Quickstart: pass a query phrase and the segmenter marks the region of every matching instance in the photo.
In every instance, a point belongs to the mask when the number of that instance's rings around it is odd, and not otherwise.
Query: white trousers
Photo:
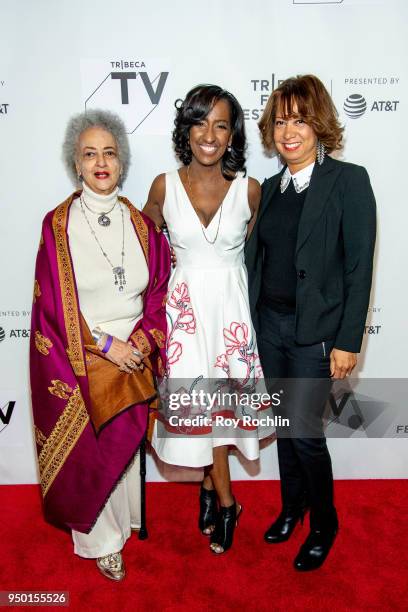
[[[74,544],[74,552],[81,557],[90,558],[96,558],[121,551],[126,541],[131,536],[131,528],[140,528],[141,515],[140,510],[140,456],[138,452],[134,460],[110,496],[90,533],[86,534],[72,530],[72,536]]]

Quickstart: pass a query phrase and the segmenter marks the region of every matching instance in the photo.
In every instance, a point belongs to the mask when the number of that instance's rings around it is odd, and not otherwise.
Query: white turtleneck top
[[[127,340],[137,320],[142,316],[143,304],[141,295],[148,283],[148,269],[142,249],[132,224],[128,208],[118,202],[109,216],[111,223],[108,227],[98,225],[98,216],[103,212],[109,211],[117,200],[118,188],[108,196],[96,194],[84,183],[83,198],[91,211],[85,208],[85,212],[91,226],[95,232],[101,245],[111,261],[114,267],[122,265],[122,223],[121,206],[124,214],[124,266],[126,283],[121,293],[114,283],[114,276],[111,266],[103,255],[90,229],[82,212],[79,198],[75,199],[70,210],[68,229],[69,242],[75,275],[81,311],[90,329],[100,326],[102,330],[123,340]]]

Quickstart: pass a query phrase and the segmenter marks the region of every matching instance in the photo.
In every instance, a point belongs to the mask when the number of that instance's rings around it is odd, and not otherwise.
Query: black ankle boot
[[[216,526],[211,538],[211,551],[217,554],[225,553],[232,545],[234,531],[237,524],[238,518],[242,512],[242,506],[238,506],[238,511],[235,499],[234,502],[230,507],[221,507],[217,516]]]
[[[209,537],[214,530],[217,516],[217,496],[215,490],[208,490],[201,486],[199,500],[199,528],[203,534]]]
[[[306,507],[296,507],[289,509],[283,509],[277,519],[265,533],[264,538],[265,542],[270,543],[279,543],[287,541],[290,537],[294,529],[298,522],[303,523]]]
[[[323,564],[330,551],[338,531],[338,523],[336,518],[330,523],[323,524],[319,527],[312,527],[309,534],[304,543],[301,547],[294,561],[294,566],[297,571],[309,571],[317,569]]]

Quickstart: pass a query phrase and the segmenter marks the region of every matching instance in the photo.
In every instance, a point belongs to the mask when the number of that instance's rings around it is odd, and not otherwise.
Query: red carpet
[[[98,573],[94,562],[74,557],[70,536],[45,523],[42,519],[38,487],[32,486],[0,486],[1,529],[1,560],[0,589],[37,590],[65,590],[70,592],[70,610],[116,611],[139,610],[143,611],[266,610],[314,611],[361,610],[407,610],[408,523],[406,518],[408,481],[337,481],[335,490],[341,528],[335,545],[323,568],[307,574],[299,574],[291,567],[292,560],[307,533],[306,525],[297,529],[289,542],[278,545],[265,545],[262,539],[263,532],[279,509],[279,482],[239,482],[234,484],[235,494],[244,507],[233,548],[219,558],[208,551],[208,540],[200,534],[196,525],[198,485],[149,483],[148,488],[149,540],[142,542],[134,534],[123,551],[128,575],[122,583],[110,582]]]

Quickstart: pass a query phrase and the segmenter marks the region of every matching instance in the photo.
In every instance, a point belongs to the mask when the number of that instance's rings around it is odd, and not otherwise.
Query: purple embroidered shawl
[[[41,485],[46,519],[59,526],[88,533],[122,474],[133,458],[146,431],[148,416],[147,404],[135,405],[117,415],[97,436],[89,418],[90,401],[86,362],[80,323],[80,310],[67,233],[70,204],[79,193],[75,193],[44,218],[36,266],[31,330],[30,365],[32,400]],[[126,198],[119,198],[130,210],[133,225],[148,263],[149,283],[144,295],[143,316],[132,331],[129,340],[144,353],[154,372],[159,375],[164,374],[166,326],[165,300],[170,269],[170,256],[166,239],[150,219],[135,209]]]

